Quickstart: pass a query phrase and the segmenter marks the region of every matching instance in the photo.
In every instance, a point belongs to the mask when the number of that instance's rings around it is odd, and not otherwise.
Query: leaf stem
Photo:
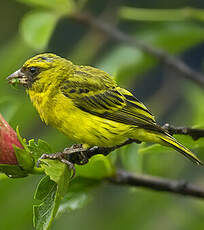
[[[41,175],[39,174],[44,174],[44,169],[36,167],[35,167],[31,170],[30,174],[36,174]]]

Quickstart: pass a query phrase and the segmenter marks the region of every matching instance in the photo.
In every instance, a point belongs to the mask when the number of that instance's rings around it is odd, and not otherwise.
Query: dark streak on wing
[[[149,110],[142,107],[137,104],[133,103],[136,102],[141,103],[137,98],[131,95],[128,95],[124,94],[124,95],[127,100],[127,102],[131,104],[131,105],[143,110],[144,111],[148,113],[152,116],[154,115],[149,111]]]
[[[129,95],[123,94],[127,100],[135,101],[140,102],[137,98],[131,95]]]
[[[114,92],[120,96],[125,96],[118,91],[118,90],[114,90]]]
[[[117,105],[121,106],[121,103],[117,102],[118,101],[113,101],[109,98],[106,99],[113,103]]]
[[[124,100],[122,98],[115,95],[110,91],[109,93],[109,91],[105,92],[109,95],[108,96],[115,98],[116,100],[122,102],[120,103],[124,103]],[[114,93],[116,92],[118,91],[114,91]]]
[[[95,128],[93,134],[94,132],[94,136],[95,136],[99,139],[103,138],[107,140],[110,140],[108,138],[103,135],[96,129]],[[97,134],[96,135],[96,133],[97,133]]]
[[[114,135],[118,135],[118,133],[111,131],[109,131],[111,130],[105,127],[102,128],[104,129],[110,133]]]
[[[165,133],[165,131],[154,123],[149,123],[143,119],[139,117],[135,116],[136,117],[128,117],[126,113],[115,112],[111,113],[106,112],[102,113],[98,113],[93,111],[91,111],[83,107],[79,106],[77,107],[80,108],[80,109],[93,115],[101,117],[107,119],[115,121],[121,123],[129,125],[131,125],[142,128],[147,129],[154,131]]]
[[[111,105],[107,100],[106,101],[102,95],[98,94],[97,96],[98,98],[109,106],[111,106]]]
[[[90,98],[91,97],[85,96],[83,99],[89,103],[96,108],[97,108],[97,104],[94,103]]]
[[[112,96],[110,93],[106,92],[102,95],[104,95],[104,99],[107,100],[109,100],[111,103],[121,106],[121,102],[125,103],[123,102],[125,101],[119,100],[118,99],[117,101],[118,97],[114,96],[116,97],[113,97]],[[113,98],[117,99],[115,100],[113,100]],[[111,98],[109,97],[112,97],[112,99]]]
[[[92,99],[95,103],[99,105],[103,108],[107,110],[110,108],[107,107],[102,103],[98,100],[97,99],[96,97],[98,96],[91,96],[90,99]]]
[[[164,133],[165,131],[163,129],[156,125],[154,118],[150,112],[141,104],[141,107],[139,101],[133,96],[124,94],[116,89],[108,89],[110,90],[99,91],[101,92],[90,90],[90,92],[85,95],[81,94],[80,96],[76,93],[70,94],[66,91],[61,90],[63,94],[71,99],[75,105],[77,107],[83,111],[96,116],[117,122],[142,128]]]
[[[125,106],[122,111],[128,115],[129,115],[134,118],[135,117],[139,118],[137,119],[142,119],[147,122],[155,123],[155,121],[153,119],[142,114],[140,114],[130,110],[130,108],[129,110],[127,106],[127,109]]]
[[[152,116],[152,113],[148,110],[138,105],[131,102],[132,101],[127,101],[127,105],[129,105],[137,108],[142,110],[146,112]]]
[[[101,137],[107,140],[109,140],[109,139],[100,133],[99,138],[101,138]]]
[[[68,92],[71,93],[75,93],[77,91],[74,89],[72,89]]]

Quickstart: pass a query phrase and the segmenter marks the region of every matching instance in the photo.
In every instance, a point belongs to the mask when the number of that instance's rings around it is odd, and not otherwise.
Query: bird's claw
[[[39,168],[41,163],[42,158],[43,159],[46,159],[48,154],[43,154],[38,160],[36,164],[37,168]]]
[[[38,166],[36,167],[40,167],[41,161],[43,159],[53,159],[53,160],[57,159],[61,162],[67,165],[70,171],[72,171],[72,174],[70,179],[71,179],[75,176],[76,172],[76,171],[75,167],[73,163],[69,161],[64,158],[63,157],[63,153],[59,152],[60,153],[50,154],[43,154],[38,160],[36,165]]]
[[[63,158],[60,160],[60,161],[68,166],[69,169],[72,173],[70,179],[71,179],[76,175],[76,171],[75,167],[73,163]]]

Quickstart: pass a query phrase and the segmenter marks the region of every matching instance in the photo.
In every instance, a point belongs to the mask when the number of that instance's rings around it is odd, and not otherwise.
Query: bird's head
[[[33,57],[27,60],[20,69],[15,72],[8,77],[7,78],[7,79],[11,84],[18,83],[29,89],[33,88],[34,84],[36,86],[41,86],[47,84],[49,84],[61,77],[60,76],[68,74],[72,65],[73,64],[69,61],[54,54],[50,53],[46,53],[44,54],[40,54]]]

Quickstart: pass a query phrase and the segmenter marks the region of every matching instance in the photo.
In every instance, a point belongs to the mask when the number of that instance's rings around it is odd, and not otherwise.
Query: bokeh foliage
[[[112,74],[121,85],[130,88],[137,97],[145,102],[161,123],[166,122],[177,125],[195,126],[204,128],[204,109],[203,105],[204,97],[203,91],[195,84],[179,77],[179,73],[158,64],[158,60],[142,52],[127,45],[112,41],[105,35],[92,28],[74,21],[72,14],[86,11],[98,16],[110,23],[118,22],[122,29],[134,37],[154,46],[165,50],[172,54],[181,55],[192,66],[202,71],[204,31],[203,26],[204,10],[197,10],[186,9],[186,1],[181,2],[173,1],[164,6],[162,1],[143,3],[143,1],[118,1],[114,3],[107,1],[79,0],[17,0],[9,1],[3,0],[1,4],[0,70],[0,111],[14,128],[18,125],[21,131],[21,135],[29,139],[42,139],[49,142],[53,151],[58,151],[71,144],[69,140],[57,131],[42,124],[36,112],[23,90],[10,88],[5,80],[7,76],[21,66],[28,57],[41,52],[53,52],[66,57],[80,64],[87,64],[97,66]],[[203,229],[204,202],[168,194],[162,194],[141,189],[130,189],[119,187],[114,187],[100,182],[100,179],[112,173],[114,169],[113,164],[131,171],[188,180],[202,184],[203,170],[194,166],[173,151],[157,145],[150,146],[146,144],[136,145],[134,144],[123,148],[113,153],[107,158],[100,156],[93,158],[89,165],[85,167],[77,167],[79,177],[71,182],[69,191],[64,198],[57,214],[60,218],[54,224],[53,229],[88,229],[153,229],[160,229],[164,224],[167,229]],[[26,178],[12,180],[2,176],[0,186],[0,202],[1,206],[0,229],[32,229],[32,211],[33,195],[40,176],[30,176]],[[204,150],[203,139],[192,141],[190,137],[177,136],[177,138],[188,147],[192,148],[204,161]],[[138,7],[153,8],[161,8],[179,8],[174,12],[177,16],[169,16],[169,11],[162,11],[161,15],[150,10],[138,9]],[[199,5],[204,7],[202,1],[187,0],[189,6],[195,7]],[[54,189],[50,180],[45,179],[39,184]],[[35,197],[45,202],[43,194],[36,193]],[[130,14],[124,6],[129,6]],[[133,16],[137,10],[137,19]],[[96,165],[96,172],[91,164]],[[55,212],[53,206],[50,213]],[[184,18],[185,12],[189,13]]]

